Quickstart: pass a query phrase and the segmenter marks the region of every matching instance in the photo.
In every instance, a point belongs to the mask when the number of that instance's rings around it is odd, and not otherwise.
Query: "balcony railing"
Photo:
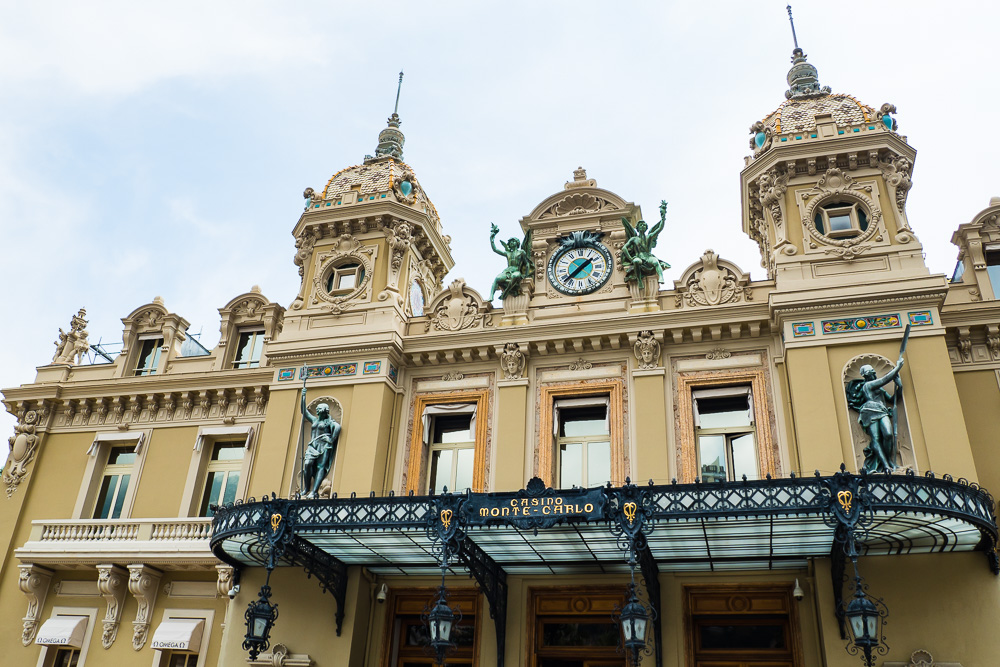
[[[193,518],[159,519],[73,520],[33,520],[29,540],[14,553],[23,562],[56,565],[86,564],[109,561],[119,563],[136,562],[166,566],[214,565],[218,562],[210,550],[211,518]]]

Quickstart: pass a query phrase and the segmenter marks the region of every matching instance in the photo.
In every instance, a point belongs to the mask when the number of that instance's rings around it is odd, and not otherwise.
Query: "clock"
[[[551,257],[548,266],[548,278],[553,287],[561,293],[569,295],[580,295],[592,293],[604,285],[610,278],[613,266],[611,254],[605,246],[598,241],[601,235],[590,232],[574,232],[568,238],[564,239]]]

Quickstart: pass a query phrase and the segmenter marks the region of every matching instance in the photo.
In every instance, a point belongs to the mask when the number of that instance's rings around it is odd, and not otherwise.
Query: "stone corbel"
[[[967,363],[972,361],[972,349],[971,332],[970,327],[958,327],[958,347],[963,361],[967,362]]]
[[[987,325],[986,329],[987,337],[987,346],[991,355],[994,360],[1000,360],[1000,325]]]
[[[162,577],[162,572],[143,564],[128,565],[129,576],[128,581],[129,592],[137,599],[138,607],[135,621],[133,621],[133,630],[132,645],[134,650],[139,651],[146,643],[152,614],[159,588],[159,583]]]
[[[227,597],[235,582],[235,569],[230,565],[216,564],[217,576],[217,589],[220,597]]]
[[[97,568],[98,572],[98,590],[107,603],[107,611],[103,621],[102,644],[105,649],[110,648],[116,639],[118,629],[126,591],[129,579],[128,571],[120,566],[112,564],[98,564]]]
[[[31,645],[39,626],[39,617],[47,595],[53,573],[52,571],[34,564],[21,564],[19,568],[19,587],[28,599],[28,606],[26,614],[23,620],[22,643],[25,647]]]

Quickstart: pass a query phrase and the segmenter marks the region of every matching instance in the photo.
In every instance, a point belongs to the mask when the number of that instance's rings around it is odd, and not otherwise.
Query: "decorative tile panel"
[[[824,320],[822,323],[822,330],[823,334],[863,331],[873,329],[877,329],[896,328],[901,326],[901,322],[899,314],[890,314],[888,315],[869,316],[857,318],[830,320]]]
[[[933,325],[933,317],[931,311],[917,311],[913,312],[908,312],[909,323],[914,326],[918,326]]]
[[[296,368],[283,368],[278,370],[277,381],[283,381],[294,380],[295,376]]]
[[[367,375],[372,374],[376,374],[380,371],[381,361],[365,361],[363,367],[363,374]]]
[[[357,374],[358,366],[357,362],[348,363],[313,366],[308,366],[304,368],[304,375],[301,369],[298,377],[314,378],[321,377],[351,376]]]
[[[388,373],[388,378],[395,383],[398,377],[398,370],[396,366],[390,363]]]
[[[815,326],[813,322],[800,322],[792,324],[792,329],[793,337],[798,337],[811,336],[815,335]]]

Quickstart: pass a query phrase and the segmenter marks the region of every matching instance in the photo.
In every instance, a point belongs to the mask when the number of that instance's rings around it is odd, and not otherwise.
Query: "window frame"
[[[727,481],[739,481],[736,475],[734,460],[735,455],[732,446],[732,441],[736,438],[748,435],[753,437],[754,450],[757,451],[757,420],[752,407],[753,397],[753,392],[751,384],[737,384],[724,387],[718,389],[734,388],[746,388],[746,397],[748,401],[748,410],[750,414],[750,423],[746,425],[738,425],[723,427],[705,428],[700,425],[696,419],[695,428],[697,467],[699,477],[705,482],[702,468],[700,437],[705,436],[719,435],[724,436],[725,448],[724,454],[726,459]],[[700,400],[707,398],[724,398],[724,396],[698,398],[695,394],[706,389],[692,389],[692,406],[694,410]],[[759,455],[754,458],[757,459],[757,470],[755,476],[748,479],[761,479]]]
[[[134,358],[130,360],[129,371],[128,377],[146,377],[159,374],[159,368],[166,356],[164,348],[166,345],[166,340],[163,332],[152,332],[137,335],[134,347],[135,351]],[[150,340],[159,340],[160,344],[154,348],[153,368],[147,372],[143,372],[138,366],[142,359],[142,352],[145,342]]]
[[[259,368],[264,365],[264,356],[265,338],[266,332],[264,326],[252,326],[238,327],[235,332],[236,344],[232,346],[233,352],[229,363],[229,367],[234,370],[242,370],[246,369]],[[245,365],[238,365],[241,363],[238,358],[241,340],[244,334],[250,334],[252,343],[257,338],[260,342],[260,353],[256,359],[251,358]]]
[[[773,477],[778,475],[778,455],[773,439],[764,368],[752,368],[687,374],[679,372],[676,377],[676,387],[678,424],[677,431],[678,480],[682,483],[693,483],[696,477],[700,477],[698,435],[694,421],[693,390],[716,388],[735,385],[749,385],[752,396],[755,433],[759,476],[762,480],[769,474]]]
[[[204,620],[204,627],[198,654],[197,667],[206,667],[215,613],[214,609],[164,609],[160,622],[185,619]],[[152,667],[168,667],[170,656],[175,651],[171,650],[152,649],[153,655]],[[154,637],[156,628],[151,626],[149,637]]]
[[[986,273],[986,279],[992,291],[994,299],[1000,299],[1000,244],[992,243],[986,243],[983,248],[983,266]],[[995,263],[991,263],[990,259],[996,259]]]
[[[624,409],[624,381],[619,378],[605,380],[578,382],[541,386],[539,402],[540,407],[538,439],[535,453],[534,474],[540,478],[549,486],[554,486],[556,477],[556,466],[558,462],[558,439],[554,432],[555,400],[561,398],[568,399],[604,395],[608,396],[608,407],[609,435],[611,443],[611,483],[621,486],[629,473],[630,463],[625,439],[627,415]]]
[[[336,296],[353,293],[364,282],[365,274],[365,266],[359,259],[347,258],[349,260],[335,264],[328,270],[324,284],[327,293],[331,295]],[[352,286],[348,287],[344,287],[340,286],[340,280],[349,275],[354,275],[354,282]]]
[[[822,219],[823,230],[817,229],[820,235],[830,239],[845,239],[854,238],[863,234],[867,231],[867,226],[871,224],[871,214],[867,211],[863,211],[867,222],[866,228],[862,229],[859,209],[861,202],[852,200],[832,200],[818,205],[818,209],[813,217],[813,225],[816,226],[815,216],[819,215]],[[831,212],[841,212],[845,212],[850,220],[850,228],[841,230],[831,230]]]
[[[436,451],[448,451],[457,452],[461,450],[473,450],[473,474],[475,474],[475,451],[476,445],[475,434],[472,424],[472,413],[464,412],[452,416],[467,416],[469,423],[469,433],[472,439],[466,441],[450,443],[437,442],[433,439],[439,418],[451,416],[441,414],[432,416],[430,425],[431,439],[427,444],[428,450],[428,458],[425,487],[429,493],[433,490],[431,486],[431,476],[433,472],[433,456]],[[452,469],[448,476],[449,484],[446,485],[451,492],[464,492],[466,489],[457,489],[457,483],[454,479],[457,477],[458,457],[456,453],[451,465]]]
[[[588,477],[587,472],[589,457],[589,449],[591,445],[607,443],[609,448],[609,457],[611,436],[610,429],[610,396],[605,396],[604,404],[606,431],[602,433],[576,436],[561,436],[558,432],[563,419],[564,411],[586,406],[559,406],[560,398],[554,399],[553,412],[553,424],[555,443],[555,455],[557,463],[554,463],[554,473],[559,479],[558,488],[568,488],[568,484],[562,480],[563,446],[571,444],[581,444],[581,488],[594,488],[587,481]],[[598,485],[602,486],[609,480],[602,480]]]
[[[421,394],[414,397],[413,417],[404,470],[406,477],[403,484],[404,492],[412,492],[417,495],[424,495],[429,481],[430,443],[424,443],[422,420],[426,408],[433,405],[452,404],[476,404],[476,414],[474,468],[472,492],[485,492],[487,485],[488,431],[490,418],[489,409],[490,389],[480,390],[461,391],[444,394]]]
[[[249,479],[256,453],[260,423],[229,426],[201,426],[195,440],[178,515],[182,517],[201,518],[200,507],[204,494],[212,452],[215,444],[221,442],[233,442],[244,439],[244,454],[240,470],[240,477],[237,489],[237,499],[245,499],[247,495]]]
[[[94,629],[97,622],[99,610],[95,608],[83,608],[54,606],[50,613],[49,618],[60,616],[68,616],[87,617],[88,621],[80,651],[77,667],[85,667]],[[36,667],[52,667],[57,651],[49,649],[57,649],[62,647],[39,645],[41,649],[39,657],[36,663]]]
[[[126,445],[131,442],[135,443],[136,460],[132,465],[133,470],[129,486],[126,492],[121,514],[117,519],[99,519],[104,521],[130,519],[137,489],[140,483],[150,436],[150,430],[139,431],[105,431],[97,432],[93,441],[87,452],[88,458],[81,485],[73,511],[73,518],[79,519],[93,520],[93,516],[111,451],[113,447]]]

